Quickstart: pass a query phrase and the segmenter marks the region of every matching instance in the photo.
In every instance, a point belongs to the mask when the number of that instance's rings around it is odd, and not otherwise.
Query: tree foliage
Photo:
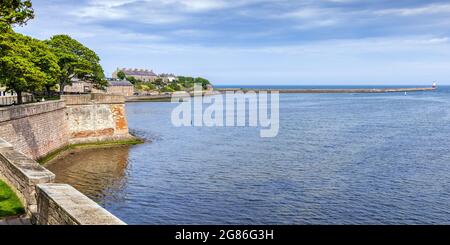
[[[179,83],[184,85],[187,88],[191,88],[195,85],[193,84],[201,84],[204,89],[206,89],[207,85],[211,84],[210,83],[210,81],[204,78],[199,77],[195,78],[191,77],[180,76],[178,77],[177,78]]]
[[[18,96],[18,104],[22,103],[22,92],[33,92],[42,90],[47,84],[56,83],[59,70],[56,56],[50,50],[46,44],[39,40],[16,33],[11,30],[0,34],[0,84],[6,86],[8,90],[12,90],[16,92]]]
[[[161,88],[165,86],[165,84],[162,78],[158,78],[154,80],[153,83],[157,88]]]
[[[117,72],[117,77],[121,80],[125,80],[126,76],[126,74],[121,70]]]
[[[162,88],[159,90],[162,92],[175,92],[175,90],[169,86],[166,86]]]
[[[59,80],[61,93],[63,92],[66,85],[71,85],[74,78],[91,82],[96,88],[103,89],[107,84],[103,70],[100,64],[100,59],[95,52],[86,47],[76,40],[67,35],[57,35],[46,41],[58,58],[58,64],[60,67]]]
[[[77,41],[66,35],[57,35],[46,41],[42,41],[23,35],[13,32],[12,25],[23,25],[34,16],[31,0],[0,0],[0,85],[6,86],[7,90],[12,90],[16,92],[18,96],[18,103],[22,103],[22,92],[36,92],[41,91],[45,88],[48,91],[57,84],[59,83],[61,92],[66,84],[71,84],[72,79],[76,78],[92,82],[96,88],[104,88],[107,84],[99,58],[94,52]]]
[[[126,80],[133,84],[133,85],[141,83],[143,83],[143,81],[139,79],[137,79],[133,76],[126,76]]]
[[[11,25],[17,24],[18,25],[23,25],[29,20],[34,18],[34,9],[33,11],[31,0],[0,0],[0,29],[4,30],[5,29],[9,29]]]

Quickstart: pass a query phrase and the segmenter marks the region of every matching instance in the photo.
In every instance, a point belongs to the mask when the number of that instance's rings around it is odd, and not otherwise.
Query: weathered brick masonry
[[[40,103],[0,108],[0,137],[14,146],[14,148],[31,158],[36,159],[68,144],[69,140],[69,134],[66,117],[66,107],[64,101],[51,101]]]
[[[129,134],[125,112],[124,97],[117,95],[90,94],[86,95],[63,96],[61,100],[32,104],[0,108],[0,137],[14,146],[15,150],[19,151],[33,159],[37,159],[71,143],[83,143],[97,141],[118,140],[132,138]]]
[[[116,140],[130,137],[125,113],[124,100],[124,96],[115,95],[93,94],[77,96],[65,96],[63,97],[66,103],[66,112],[69,131],[70,142],[75,143],[95,141]]]

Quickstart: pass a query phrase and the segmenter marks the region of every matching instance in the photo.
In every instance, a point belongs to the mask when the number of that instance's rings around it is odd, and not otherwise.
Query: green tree
[[[210,84],[209,80],[208,80],[204,78],[198,77],[194,79],[194,83],[197,84],[202,84],[200,85],[204,88],[202,89],[206,89],[208,87],[206,86]]]
[[[169,86],[170,87],[174,90],[177,91],[181,91],[183,88],[178,82],[174,81],[170,83]]]
[[[161,90],[159,91],[164,92],[175,92],[175,90],[169,86],[168,86],[161,88]]]
[[[10,30],[0,34],[0,84],[6,86],[7,90],[12,90],[16,92],[18,103],[22,105],[23,99],[22,100],[23,92],[33,92],[42,90],[48,83],[55,83],[59,71],[59,67],[57,63],[57,59],[43,42],[14,32]]]
[[[192,88],[194,85],[194,78],[190,77],[178,76],[180,77],[177,77],[178,82],[184,86],[184,87],[188,88]]]
[[[126,76],[126,74],[121,70],[117,72],[117,77],[121,80],[125,80]]]
[[[165,84],[162,78],[158,78],[154,80],[153,83],[153,85],[154,83],[156,87],[160,88],[164,86]]]
[[[154,84],[150,83],[145,83],[145,84],[147,87],[147,91],[151,91],[156,89],[156,86]]]
[[[29,20],[34,18],[34,9],[33,11],[31,0],[0,0],[0,29],[4,30],[5,29],[10,29],[10,26],[15,24],[19,25],[23,25]]]
[[[31,48],[33,56],[32,59],[33,63],[45,74],[46,78],[44,86],[46,91],[47,95],[50,95],[50,91],[52,87],[59,83],[60,68],[58,64],[58,57],[54,54],[49,46],[45,42],[35,39],[31,39],[30,44],[29,44]]]
[[[67,35],[57,35],[46,41],[58,58],[58,64],[60,67],[59,79],[60,93],[63,93],[65,85],[72,85],[72,79],[76,78],[91,82],[97,89],[102,89],[108,85],[104,75],[103,69],[100,64],[100,59],[95,52],[84,46],[84,45]]]
[[[125,78],[127,79],[127,80],[134,85],[134,84],[138,84],[139,82],[136,78],[132,76],[129,76]]]

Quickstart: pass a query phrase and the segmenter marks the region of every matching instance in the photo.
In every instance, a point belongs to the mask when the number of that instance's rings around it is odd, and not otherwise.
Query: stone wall
[[[66,112],[70,141],[70,143],[116,140],[130,138],[126,116],[125,112],[124,97],[119,95],[93,94],[87,94],[89,95],[62,96],[66,103]]]
[[[37,188],[38,209],[37,224],[44,225],[58,225],[62,224],[73,225],[125,225],[125,223],[120,220],[78,191],[71,186],[66,184],[39,184]]]
[[[103,141],[131,139],[134,138],[129,134],[128,125],[125,112],[124,97],[119,95],[95,94],[82,95],[62,96],[62,100],[30,104],[0,108],[0,137],[13,145],[16,150],[21,152],[32,159],[38,159],[69,144],[84,143]]]
[[[69,185],[53,184],[55,175],[33,160],[44,156],[71,143],[83,143],[93,141],[128,139],[133,138],[128,132],[123,96],[113,95],[92,94],[88,95],[63,96],[62,100],[0,108],[0,179],[4,180],[16,193],[35,222],[41,224],[125,224]]]
[[[8,184],[13,189],[24,205],[33,223],[37,224],[50,225],[121,225],[126,224],[101,207],[93,201],[69,185],[53,183],[55,175],[45,168],[23,154],[14,150],[12,146],[0,138],[0,178]]]
[[[39,103],[0,108],[0,137],[13,145],[15,149],[32,158],[37,159],[47,154],[68,144],[69,140],[69,135],[66,118],[65,105],[64,101],[51,101]]]
[[[32,207],[36,205],[35,185],[43,183],[53,182],[55,175],[43,167],[33,160],[27,157],[23,154],[14,150],[12,146],[2,142],[0,145],[0,178],[10,185],[16,193],[28,211],[31,212],[36,209]]]

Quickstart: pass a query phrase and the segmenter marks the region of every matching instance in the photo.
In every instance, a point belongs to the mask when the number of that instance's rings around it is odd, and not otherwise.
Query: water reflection
[[[65,156],[49,163],[45,167],[56,174],[56,183],[66,183],[71,185],[97,202],[101,204],[108,199],[116,199],[120,198],[115,194],[124,187],[126,180],[126,171],[128,163],[129,146],[123,146],[119,147],[94,149],[79,149],[71,151]]]

